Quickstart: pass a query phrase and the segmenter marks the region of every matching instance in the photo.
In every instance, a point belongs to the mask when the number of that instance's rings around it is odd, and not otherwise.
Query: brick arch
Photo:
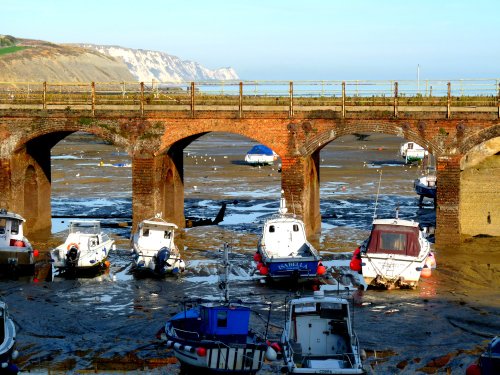
[[[235,131],[231,129],[223,130],[217,129],[206,131],[200,131],[189,134],[185,133],[175,134],[170,134],[168,143],[162,144],[162,148],[154,154],[158,155],[166,153],[172,147],[176,145],[181,147],[183,149],[191,143],[201,137],[209,133],[226,133],[243,136],[260,144],[262,144],[272,149],[281,157],[284,152],[280,144],[276,148],[276,144],[272,144],[266,136],[264,131],[258,132],[261,134],[256,134],[255,132],[245,131]]]
[[[495,138],[500,137],[500,123],[481,130],[464,139],[460,146],[460,154],[466,154],[472,150],[475,147],[484,142]]]
[[[429,140],[422,136],[419,131],[408,126],[406,128],[400,124],[395,124],[387,123],[383,124],[377,123],[372,123],[360,125],[354,123],[347,126],[335,126],[328,130],[325,130],[308,139],[299,150],[301,156],[309,156],[326,146],[329,143],[340,137],[357,133],[362,133],[366,132],[392,135],[400,137],[408,141],[417,143],[428,150],[435,155],[439,155],[443,153],[443,147],[433,140]]]
[[[58,140],[54,144],[56,144],[66,136],[72,133],[79,131],[95,135],[95,136],[108,142],[116,146],[121,147],[127,150],[130,148],[130,140],[102,127],[91,127],[76,124],[72,125],[66,125],[63,127],[56,127],[49,125],[41,127],[37,127],[37,129],[22,134],[15,144],[12,151],[15,152],[25,147],[29,142],[40,138],[58,134],[66,134]]]

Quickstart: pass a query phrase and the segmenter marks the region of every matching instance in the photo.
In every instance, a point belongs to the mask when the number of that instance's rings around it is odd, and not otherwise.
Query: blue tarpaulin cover
[[[247,154],[256,154],[273,155],[273,151],[268,147],[263,145],[257,145],[253,147]]]

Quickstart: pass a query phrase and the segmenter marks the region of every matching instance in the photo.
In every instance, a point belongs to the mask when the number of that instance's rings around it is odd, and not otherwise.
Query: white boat
[[[316,277],[325,273],[326,269],[320,263],[321,259],[318,252],[307,239],[304,223],[293,215],[287,214],[286,202],[283,196],[280,201],[280,206],[278,214],[265,221],[259,241],[257,251],[254,257],[257,270],[261,275],[270,277],[272,279],[278,279],[291,278],[296,279]]]
[[[400,149],[400,153],[401,157],[405,159],[405,163],[407,164],[424,159],[425,156],[428,155],[428,151],[421,146],[416,143],[412,142],[408,142],[401,145]]]
[[[18,374],[18,368],[12,362],[17,358],[19,353],[15,350],[16,340],[16,329],[13,320],[9,316],[7,305],[2,301],[0,301],[0,374]]]
[[[355,250],[351,262],[351,269],[362,273],[363,278],[368,286],[375,286],[389,288],[397,287],[406,288],[415,288],[421,277],[429,277],[436,264],[434,255],[431,251],[431,246],[420,227],[418,222],[398,218],[398,211],[396,211],[396,217],[391,219],[374,219],[370,235],[359,248]]]
[[[285,366],[283,371],[292,374],[365,374],[361,360],[361,352],[358,339],[353,329],[349,306],[349,302],[343,298],[325,295],[323,290],[313,292],[314,296],[293,299],[288,302],[287,311],[287,318],[282,336],[283,356]]]
[[[35,270],[35,258],[38,254],[38,251],[33,249],[31,244],[23,233],[23,224],[26,220],[16,213],[10,212],[4,209],[0,209],[0,273],[8,275],[33,275]]]
[[[69,224],[68,235],[64,243],[60,245],[51,251],[51,255],[54,268],[60,272],[92,272],[101,270],[109,266],[107,259],[110,251],[115,248],[114,241],[107,234],[102,232],[100,222],[96,220],[72,220]]]
[[[265,359],[276,360],[277,353],[266,341],[267,327],[266,334],[261,334],[253,330],[251,324],[252,309],[240,302],[230,302],[228,289],[229,273],[228,246],[225,246],[223,264],[225,272],[220,276],[220,286],[224,294],[224,301],[218,302],[202,302],[190,308],[184,306],[183,310],[168,319],[156,336],[166,342],[167,348],[172,348],[175,356],[181,363],[181,372],[187,370],[193,374],[256,374],[261,368]]]
[[[248,151],[245,157],[245,162],[249,164],[256,165],[269,165],[273,164],[275,160],[277,160],[278,156],[275,152],[266,146],[262,145],[256,145],[249,151]]]
[[[185,270],[185,262],[181,259],[179,251],[174,241],[174,235],[177,225],[164,221],[159,214],[155,218],[144,220],[139,224],[136,231],[131,238],[131,250],[133,258],[134,270],[138,272],[147,272],[159,276],[163,276],[167,274],[177,274]]]
[[[418,178],[414,182],[414,187],[415,191],[419,196],[419,207],[422,207],[423,201],[424,198],[428,198],[433,199],[434,205],[435,207],[436,203],[437,181],[436,175],[428,174]]]

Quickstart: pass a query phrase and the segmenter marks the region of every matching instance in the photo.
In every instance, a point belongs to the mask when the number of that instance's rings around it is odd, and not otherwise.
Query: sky
[[[209,0],[91,0],[79,1],[57,0],[0,0],[0,33],[22,38],[40,39],[56,43],[90,43],[159,51],[197,62],[210,69],[229,66],[235,69],[241,79],[264,80],[390,80],[416,79],[417,73],[420,79],[500,78],[500,1],[496,0]]]

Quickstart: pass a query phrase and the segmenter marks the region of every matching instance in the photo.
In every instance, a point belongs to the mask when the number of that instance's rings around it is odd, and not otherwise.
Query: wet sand
[[[154,335],[167,318],[180,309],[182,298],[217,296],[217,264],[223,242],[229,242],[233,249],[233,293],[254,300],[272,299],[276,304],[272,317],[273,325],[283,325],[283,303],[291,291],[260,284],[252,275],[252,255],[256,248],[260,225],[266,217],[277,210],[281,186],[278,166],[252,167],[242,163],[244,155],[254,144],[247,139],[232,135],[208,134],[191,144],[185,151],[185,179],[186,215],[214,218],[223,201],[228,203],[225,220],[218,226],[198,227],[179,232],[177,239],[189,268],[181,277],[162,280],[136,279],[129,273],[129,228],[109,228],[119,248],[110,255],[111,267],[109,273],[90,279],[66,280],[58,277],[54,282],[24,280],[2,281],[2,298],[8,303],[18,331],[19,367],[32,373],[91,371],[101,373],[132,372],[179,373],[179,366],[172,354],[155,340]],[[491,336],[500,333],[500,239],[477,238],[458,247],[440,246],[436,249],[438,268],[431,278],[422,280],[418,289],[386,291],[367,290],[354,310],[355,326],[361,345],[368,353],[366,364],[371,374],[401,374],[446,372],[463,373]],[[421,210],[411,182],[419,175],[416,167],[405,166],[397,154],[401,139],[373,134],[362,142],[353,136],[344,137],[326,146],[321,153],[321,193],[322,233],[314,240],[327,263],[335,259],[345,259],[368,234],[373,213],[380,168],[383,172],[377,213],[381,217],[391,216],[399,203],[402,216],[433,225],[435,217],[431,201]],[[87,136],[74,136],[59,143],[53,150],[53,214],[68,217],[89,214],[93,216],[130,218],[131,196],[130,168],[112,166],[129,161],[123,151]],[[64,241],[63,232],[31,240],[42,252]],[[267,363],[261,374],[278,373],[281,363]],[[68,220],[56,219],[53,229],[63,229]],[[270,333],[277,339],[281,331],[274,327]],[[312,293],[310,289],[303,289],[302,294]]]

